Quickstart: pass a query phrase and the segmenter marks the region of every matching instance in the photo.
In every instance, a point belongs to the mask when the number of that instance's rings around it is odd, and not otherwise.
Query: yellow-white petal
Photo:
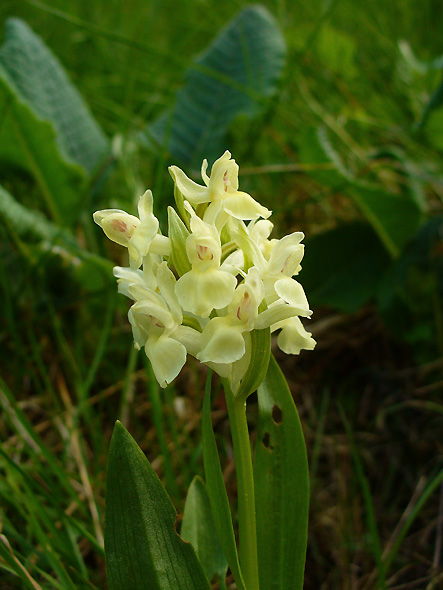
[[[163,335],[158,338],[154,337],[149,338],[145,346],[146,354],[151,362],[155,376],[161,387],[164,388],[175,379],[180,372],[186,361],[186,350],[183,344],[172,338]]]
[[[179,303],[185,311],[189,312],[201,317],[208,317],[213,309],[221,309],[229,305],[232,300],[237,282],[235,277],[231,274],[220,269],[214,268],[202,272],[195,268],[181,277],[176,284],[175,290]]]
[[[308,302],[302,286],[296,281],[288,277],[285,277],[275,282],[275,290],[278,296],[295,308],[299,310],[299,315],[307,317],[313,313],[309,309],[309,304]]]
[[[278,345],[281,350],[287,354],[299,354],[301,350],[313,350],[317,342],[312,338],[312,334],[306,331],[299,318],[295,317],[281,323],[279,327],[283,328],[282,329],[277,339]]]
[[[242,333],[244,330],[244,326],[228,317],[216,317],[211,319],[204,329],[202,335],[202,350],[197,354],[197,358],[202,362],[210,362],[226,364],[234,362],[240,359],[245,353],[245,342]]]
[[[93,216],[95,222],[101,226],[106,236],[113,241],[123,246],[128,247],[131,238],[135,230],[140,223],[138,218],[120,210],[104,210],[95,212]]]
[[[261,205],[245,192],[236,192],[224,199],[224,208],[226,212],[235,218],[241,220],[252,220],[261,217],[267,219],[272,213],[265,207]]]
[[[198,204],[210,201],[209,190],[206,186],[202,186],[196,183],[187,177],[183,171],[176,166],[171,166],[169,170],[177,187],[184,197],[194,204]]]

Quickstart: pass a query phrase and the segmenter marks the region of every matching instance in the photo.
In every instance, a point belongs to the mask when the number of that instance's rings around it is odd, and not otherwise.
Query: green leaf
[[[238,590],[246,590],[241,572],[227,493],[225,487],[216,443],[212,425],[210,408],[211,404],[211,373],[210,371],[207,381],[203,406],[202,421],[202,441],[204,465],[206,483],[213,516],[217,532],[225,555],[236,582]]]
[[[73,268],[78,281],[90,290],[97,290],[101,288],[112,279],[112,263],[106,259],[82,249],[71,232],[46,219],[40,212],[28,209],[18,202],[5,190],[0,185],[0,217],[8,223],[12,231],[19,237],[31,242],[36,239],[40,241],[40,248],[56,256],[62,257],[64,262]]]
[[[94,170],[109,148],[108,140],[92,116],[82,98],[67,76],[61,64],[38,36],[20,19],[12,18],[7,21],[5,42],[0,52],[0,71],[2,79],[7,83],[16,99],[26,104],[38,118],[51,122],[56,130],[57,143],[64,157],[80,165],[89,173]]]
[[[131,436],[121,423],[117,421],[110,445],[108,464],[105,534],[105,549],[107,578],[109,590],[209,590],[209,584],[192,546],[181,539],[175,529],[176,512],[159,479],[143,453]]]
[[[0,128],[0,161],[29,171],[40,188],[47,209],[53,219],[71,225],[80,211],[88,174],[98,163],[107,149],[107,141],[87,110],[81,98],[69,81],[58,61],[26,24],[18,19],[11,19],[7,21],[6,40],[0,51],[0,111],[2,115],[2,124]]]
[[[260,112],[274,93],[284,65],[285,51],[284,39],[275,21],[268,11],[263,6],[251,6],[246,8],[227,26],[187,72],[185,86],[178,94],[174,110],[164,114],[140,136],[150,146],[154,142],[157,150],[158,145],[165,146],[178,161],[187,166],[200,167],[203,159],[214,160],[227,148],[225,137],[229,126],[235,117],[241,114],[252,117]]]
[[[331,305],[342,311],[352,313],[377,294],[378,286],[385,272],[391,264],[391,259],[372,228],[364,223],[356,223],[343,225],[307,240],[301,280],[313,307],[323,304]]]
[[[214,576],[218,576],[220,580],[224,581],[227,569],[227,562],[222,549],[216,530],[209,499],[205,484],[200,477],[196,476],[191,483],[186,500],[181,531],[181,536],[183,540],[191,543],[195,550],[206,574],[208,580],[212,580]]]
[[[305,442],[297,411],[286,381],[275,359],[271,356],[266,379],[258,390],[259,417],[258,432],[254,463],[254,473],[256,504],[258,551],[260,587],[267,590],[302,590],[307,542],[309,496],[309,475]]]
[[[322,126],[315,127],[311,126],[303,131],[298,142],[299,156],[302,163],[310,165],[316,164],[321,165],[323,169],[313,170],[308,173],[319,182],[335,189],[341,189],[349,183],[354,181],[354,176],[351,170],[341,154],[331,140],[326,127]]]
[[[387,250],[393,258],[398,257],[402,248],[414,235],[420,225],[421,213],[418,205],[413,199],[402,195],[392,194],[375,187],[356,185],[348,189],[350,195],[374,229]]]

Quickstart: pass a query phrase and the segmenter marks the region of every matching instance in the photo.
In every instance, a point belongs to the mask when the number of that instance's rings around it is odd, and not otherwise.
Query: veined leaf
[[[187,166],[200,167],[203,159],[213,160],[222,154],[227,147],[225,137],[229,125],[237,115],[244,114],[251,117],[257,115],[274,92],[284,64],[285,46],[283,36],[269,12],[263,6],[251,6],[246,8],[227,26],[187,72],[185,87],[178,93],[175,108],[164,114],[141,135],[141,139],[150,146],[154,143],[165,146],[178,161]]]
[[[191,543],[195,550],[206,574],[208,580],[212,580],[214,576],[218,576],[223,585],[227,569],[227,562],[222,549],[216,530],[209,499],[205,484],[200,477],[196,476],[193,480],[187,494],[181,531],[181,536],[183,540]]]
[[[176,512],[158,477],[143,453],[131,436],[121,423],[117,421],[110,445],[108,465],[105,534],[105,550],[107,579],[110,590],[185,590],[209,590],[209,585],[201,565],[191,545],[180,538],[175,529]]]
[[[56,132],[58,146],[65,158],[77,163],[90,173],[96,167],[109,148],[108,140],[92,116],[82,98],[70,81],[58,60],[26,23],[16,18],[12,18],[7,21],[5,42],[0,51],[0,74],[18,100],[26,104],[38,118],[51,122]]]
[[[272,354],[266,378],[258,390],[259,417],[257,442],[254,463],[254,471],[260,587],[267,590],[301,590],[303,585],[307,540],[309,496],[309,478],[307,457],[305,443],[297,411],[286,381]]]
[[[44,44],[25,23],[18,19],[11,19],[7,21],[6,40],[0,51],[0,111],[2,115],[2,124],[0,128],[0,161],[28,170],[35,179],[40,189],[51,217],[56,221],[71,224],[80,208],[88,173],[95,168],[108,149],[108,142],[88,111],[79,94],[69,81],[60,64]]]

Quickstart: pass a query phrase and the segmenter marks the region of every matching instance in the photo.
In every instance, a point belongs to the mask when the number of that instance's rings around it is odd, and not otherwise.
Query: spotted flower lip
[[[144,347],[147,356],[151,362],[156,377],[161,387],[166,387],[180,372],[186,361],[187,352],[189,348],[195,350],[199,348],[200,335],[198,331],[182,325],[182,313],[174,292],[175,282],[175,277],[165,261],[158,268],[157,276],[159,292],[153,291],[138,282],[128,286],[129,293],[136,301],[129,311],[128,317],[133,329],[135,343],[137,348]]]
[[[192,214],[190,224],[191,232],[186,241],[186,249],[188,258],[192,266],[191,270],[183,275],[177,282],[174,290],[183,309],[203,318],[207,318],[214,309],[221,309],[227,306],[232,299],[237,280],[232,274],[220,268],[221,250],[220,236],[214,226],[206,223],[195,215],[192,208],[188,208]]]
[[[286,353],[299,354],[301,350],[312,350],[316,343],[299,319],[312,316],[303,286],[297,281],[304,253],[303,232],[294,232],[280,239],[270,238],[274,226],[268,218],[272,213],[246,193],[239,191],[238,166],[227,150],[213,165],[209,176],[207,160],[203,162],[201,172],[204,186],[193,182],[177,166],[171,166],[170,171],[179,194],[175,192],[179,214],[170,207],[168,219],[169,237],[161,234],[158,221],[153,212],[153,198],[150,190],[140,197],[137,217],[118,209],[96,211],[93,219],[110,239],[128,249],[130,267],[114,267],[119,292],[132,300],[128,315],[136,348],[144,350],[152,365],[154,374],[161,387],[165,387],[178,376],[189,353],[227,379],[234,394],[242,395],[250,386],[250,376],[262,362],[264,348],[270,347],[270,333],[278,330],[277,344]]]
[[[202,166],[201,173],[205,186],[200,185],[189,179],[181,169],[174,165],[169,168],[171,175],[176,185],[185,198],[194,205],[209,203],[203,218],[206,222],[215,224],[219,227],[223,226],[229,216],[239,220],[252,220],[260,217],[267,218],[271,215],[270,211],[261,205],[248,194],[238,190],[238,174],[239,168],[228,150],[223,155],[213,163],[210,177],[207,175],[208,161],[204,160]]]

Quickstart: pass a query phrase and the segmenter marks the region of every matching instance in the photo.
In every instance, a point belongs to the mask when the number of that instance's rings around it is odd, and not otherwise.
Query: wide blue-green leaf
[[[325,169],[314,170],[310,174],[320,182],[341,191],[352,199],[366,220],[373,228],[386,249],[393,258],[398,257],[403,247],[415,233],[419,226],[422,217],[421,204],[414,194],[398,194],[387,191],[374,184],[364,183],[358,180],[361,169],[364,164],[342,140],[327,131],[326,127],[320,126],[316,128],[308,128],[301,137],[299,144],[300,157],[301,161],[307,164],[318,164]],[[404,166],[407,174],[407,162],[401,162]]]
[[[195,476],[188,491],[184,511],[181,533],[182,539],[192,544],[199,558],[208,579],[211,580],[216,576],[224,584],[228,564],[220,543],[216,529],[209,499],[205,484],[199,476]]]
[[[94,170],[109,148],[108,140],[92,116],[82,98],[67,76],[60,62],[26,23],[16,18],[12,18],[7,21],[5,42],[0,51],[0,76],[7,83],[17,99],[28,105],[37,117],[52,123],[56,132],[57,142],[61,152],[67,159],[77,163],[89,172]]]
[[[107,581],[110,590],[209,590],[209,583],[192,546],[181,539],[175,528],[176,511],[154,470],[137,444],[121,423],[117,421],[110,445],[108,463],[105,536],[105,549]]]
[[[76,219],[82,206],[88,174],[96,167],[108,149],[108,142],[90,114],[80,96],[70,82],[58,61],[26,24],[18,19],[10,19],[7,23],[5,42],[0,51],[0,111],[2,115],[2,124],[0,128],[0,161],[28,171],[34,178],[39,188],[47,210],[54,220],[70,225]]]
[[[212,424],[211,415],[211,374],[209,374],[206,386],[203,406],[202,421],[202,441],[205,477],[209,499],[216,528],[223,550],[235,579],[238,590],[246,590],[241,572],[235,538],[228,498],[225,486]]]
[[[203,159],[213,160],[221,155],[227,147],[225,136],[231,121],[240,114],[255,116],[264,108],[270,96],[274,94],[283,68],[285,55],[285,41],[272,15],[263,6],[249,6],[233,19],[188,71],[184,88],[179,91],[174,109],[164,114],[140,136],[151,146],[166,146],[170,154],[181,163],[188,166],[200,167]]]
[[[302,590],[307,542],[309,495],[309,480],[307,456],[304,438],[297,411],[286,381],[273,356],[271,356],[265,381],[258,389],[259,416],[258,435],[255,453],[254,468],[260,588],[267,590]]]

